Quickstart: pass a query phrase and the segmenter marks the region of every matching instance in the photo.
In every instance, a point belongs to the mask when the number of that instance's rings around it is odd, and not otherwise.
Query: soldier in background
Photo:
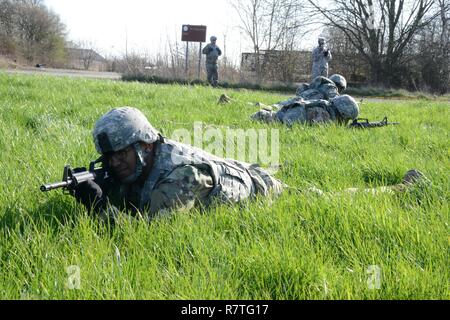
[[[328,63],[332,58],[331,52],[326,46],[325,39],[322,37],[318,37],[318,47],[314,48],[312,55],[312,59],[313,63],[312,68],[312,80],[319,76],[328,77]]]
[[[125,107],[112,110],[104,115],[96,122],[93,134],[96,150],[103,156],[103,165],[112,176],[113,180],[89,181],[81,184],[75,189],[74,196],[81,203],[104,219],[114,221],[120,209],[150,219],[156,215],[172,210],[189,210],[195,206],[206,207],[215,202],[235,203],[250,199],[258,194],[265,195],[282,193],[282,183],[257,166],[229,159],[222,159],[197,148],[164,138],[150,124],[144,114],[137,109],[129,107]]]
[[[205,46],[205,48],[201,52],[206,55],[206,63],[207,79],[210,84],[215,87],[218,83],[218,58],[222,53],[219,47],[216,45],[217,37],[213,36],[210,39],[211,43]]]
[[[336,74],[328,78],[320,76],[315,78],[310,84],[303,83],[297,90],[296,96],[287,100],[275,104],[268,108],[259,111],[251,116],[252,119],[267,122],[281,122],[288,125],[296,123],[309,124],[316,124],[334,122],[339,124],[346,125],[349,121],[357,118],[359,114],[359,107],[355,99],[348,95],[340,95],[340,93],[346,89],[346,81],[343,76]]]

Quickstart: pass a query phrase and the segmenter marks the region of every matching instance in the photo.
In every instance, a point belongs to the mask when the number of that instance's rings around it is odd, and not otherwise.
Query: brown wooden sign
[[[182,41],[195,42],[205,42],[206,40],[206,33],[207,27],[202,25],[183,25],[182,28]]]

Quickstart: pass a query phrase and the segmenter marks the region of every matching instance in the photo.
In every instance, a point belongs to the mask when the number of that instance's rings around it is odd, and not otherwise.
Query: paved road
[[[57,76],[76,77],[85,78],[102,79],[121,80],[121,75],[117,73],[111,72],[99,72],[89,71],[73,70],[63,69],[41,68],[26,68],[22,69],[0,69],[0,72],[4,72],[12,74],[45,74]]]

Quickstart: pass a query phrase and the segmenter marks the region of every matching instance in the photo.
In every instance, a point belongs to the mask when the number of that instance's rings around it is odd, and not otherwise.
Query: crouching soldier
[[[247,200],[257,195],[279,194],[282,190],[282,183],[257,166],[229,159],[223,159],[191,146],[166,139],[151,126],[144,114],[135,108],[125,107],[111,110],[96,122],[93,134],[96,150],[102,155],[104,168],[111,174],[112,180],[95,181],[91,180],[79,185],[73,195],[91,211],[98,213],[102,218],[113,219],[119,210],[125,210],[134,214],[141,214],[150,219],[159,213],[171,210],[188,210],[196,206],[207,206],[216,201],[231,203],[235,203]]]

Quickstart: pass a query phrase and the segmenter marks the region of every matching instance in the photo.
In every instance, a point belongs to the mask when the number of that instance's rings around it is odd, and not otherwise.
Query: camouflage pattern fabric
[[[144,114],[138,109],[130,107],[123,107],[119,108],[114,108],[100,118],[96,123],[93,132],[93,138],[97,152],[101,154],[108,152],[121,150],[134,143],[141,141],[148,143],[152,143],[159,139],[159,133],[148,121]]]
[[[347,95],[341,95],[343,96],[338,96],[331,100],[331,102],[341,119],[345,122],[349,120],[353,120],[357,118],[359,113],[359,109],[358,105],[355,100],[351,96]]]
[[[305,98],[303,99],[309,100],[324,99],[325,97],[321,92],[315,89],[310,89],[306,90],[301,93],[300,92],[300,97]]]
[[[303,92],[309,89],[309,84],[307,83],[301,83],[297,89],[296,92],[296,96],[300,96]]]
[[[210,43],[203,48],[202,53],[206,55],[206,65],[217,65],[218,57],[221,56],[222,53],[220,49],[217,45],[213,45]]]
[[[299,104],[295,107],[286,109],[286,108],[279,111],[276,116],[282,122],[288,125],[292,125],[295,122],[305,123],[307,122],[306,109],[304,105]]]
[[[359,108],[357,103],[351,96],[345,95],[340,96],[337,85],[334,81],[322,76],[318,76],[309,84],[301,83],[296,92],[296,96],[276,104],[272,105],[272,109],[279,109],[277,112],[269,110],[260,110],[251,116],[251,120],[263,121],[269,123],[278,121],[288,125],[296,123],[305,123],[312,124],[332,122],[336,122],[342,124],[346,124],[349,120],[356,119],[359,113]],[[340,82],[346,84],[345,80],[341,75],[336,75],[335,80]]]
[[[281,182],[271,176],[264,170],[258,166],[236,161],[231,159],[223,159],[191,146],[165,139],[163,143],[157,141],[153,167],[143,186],[137,184],[127,185],[120,185],[118,194],[115,198],[114,205],[124,208],[124,201],[126,204],[126,208],[143,213],[149,218],[173,210],[188,210],[195,206],[208,206],[214,202],[237,203],[251,198],[258,194],[268,195],[281,193],[283,187]]]
[[[331,122],[331,117],[329,113],[325,110],[322,108],[318,107],[314,107],[312,108],[308,108],[306,115],[308,122],[312,124]]]
[[[314,78],[309,87],[311,89],[316,90],[322,94],[323,98],[321,99],[326,99],[328,100],[333,98],[339,95],[338,89],[335,83],[329,79],[325,77],[321,76]]]
[[[217,64],[206,64],[207,80],[213,87],[217,86],[218,82],[218,68]]]
[[[252,115],[251,118],[252,120],[261,121],[268,123],[275,122],[280,120],[282,120],[277,117],[277,112],[266,110],[262,109],[264,110],[261,110]]]
[[[324,48],[319,46],[313,49],[312,56],[313,65],[312,70],[312,77],[313,79],[317,77],[318,76],[328,77],[328,63],[332,58],[331,52],[330,51],[326,57],[324,54]]]
[[[329,77],[330,80],[334,82],[337,87],[339,91],[339,93],[347,88],[347,82],[345,78],[341,75],[337,74],[333,74],[333,75]]]
[[[152,216],[158,213],[163,213],[169,210],[174,209],[178,211],[187,211],[191,209],[195,206],[199,206],[208,202],[209,194],[212,190],[214,186],[213,180],[210,174],[205,171],[191,165],[188,165],[177,168],[166,177],[160,180],[150,196],[150,206],[147,211]]]
[[[206,55],[206,65],[207,79],[209,83],[213,86],[217,86],[218,80],[218,66],[217,64],[218,58],[222,53],[220,49],[217,45],[210,43],[209,44],[204,47],[206,48],[203,48],[202,53]]]
[[[335,84],[326,83],[321,85],[318,90],[323,96],[326,100],[332,99],[339,95],[338,89]]]

